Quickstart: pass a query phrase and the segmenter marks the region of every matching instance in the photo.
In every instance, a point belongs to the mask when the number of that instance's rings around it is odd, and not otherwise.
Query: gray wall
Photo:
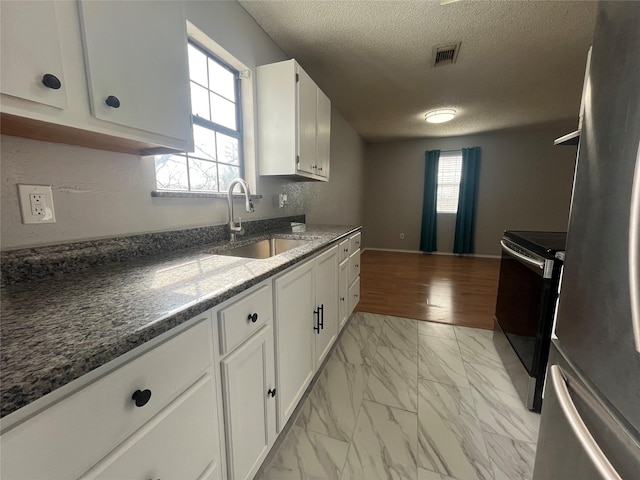
[[[155,189],[155,175],[153,158],[135,156],[6,136],[0,138],[1,177],[0,192],[1,235],[0,242],[3,250],[131,234],[227,223],[227,208],[225,199],[152,198],[149,193]],[[327,184],[293,182],[281,179],[261,177],[258,182],[258,192],[264,196],[255,202],[256,212],[242,217],[247,220],[306,213],[308,223],[363,224],[363,184],[362,179],[364,142],[336,110],[332,108],[331,179]],[[250,68],[287,58],[283,53],[237,2],[192,2],[185,2],[187,18],[219,44]],[[57,222],[53,224],[23,225],[20,219],[16,183],[52,185]],[[288,193],[289,205],[282,209],[278,207],[278,193]]]
[[[449,150],[477,146],[482,147],[478,182],[477,217],[475,239],[476,255],[500,255],[499,240],[504,229],[566,231],[577,147],[553,147],[552,140],[576,128],[574,121],[523,131],[510,131],[461,137],[393,142],[366,145],[364,243],[366,247],[411,250],[419,250],[422,208],[425,151],[433,149]],[[438,252],[452,252],[455,215],[438,214]],[[400,232],[405,233],[405,241],[399,238]]]

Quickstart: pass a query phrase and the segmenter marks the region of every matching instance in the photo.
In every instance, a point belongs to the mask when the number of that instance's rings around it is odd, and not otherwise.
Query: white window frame
[[[254,75],[250,68],[239,60],[192,23],[187,20],[187,34],[188,40],[193,42],[239,72],[242,84],[239,90],[240,95],[238,99],[241,113],[240,115],[242,136],[242,145],[241,170],[244,179],[249,185],[253,194],[258,194],[255,127],[254,90]],[[187,196],[194,193],[199,195],[214,196],[226,195],[226,192],[207,192],[183,190],[174,192],[178,194],[183,193]],[[188,47],[185,43],[185,55]]]
[[[459,197],[462,165],[462,150],[453,150],[451,151],[441,152],[439,156],[437,178],[437,189],[438,193],[436,196],[436,212],[439,214],[457,214]],[[456,186],[456,182],[443,182],[442,179],[441,169],[447,162],[450,166],[454,160],[457,164],[459,160],[460,167],[457,171],[457,194],[455,198],[455,205],[441,203],[442,195],[439,194],[443,185],[450,186]]]

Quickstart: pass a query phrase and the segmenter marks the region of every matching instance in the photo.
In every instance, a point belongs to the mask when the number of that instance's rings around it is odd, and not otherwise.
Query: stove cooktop
[[[529,231],[505,231],[504,236],[513,242],[538,254],[549,258],[553,258],[557,252],[561,252],[565,250],[566,240],[566,232],[551,232]]]

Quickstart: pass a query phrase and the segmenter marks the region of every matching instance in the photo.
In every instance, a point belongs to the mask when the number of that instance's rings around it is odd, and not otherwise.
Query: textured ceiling
[[[463,1],[441,5],[439,1],[256,1],[240,0],[243,6],[287,55],[296,59],[329,97],[333,104],[366,141],[379,141],[406,138],[454,136],[553,122],[577,117],[587,52],[592,39],[597,3],[590,1]],[[462,41],[457,64],[431,68],[432,48],[437,45]],[[455,108],[458,112],[457,118],[446,124],[435,125],[424,123],[424,112],[441,107]]]

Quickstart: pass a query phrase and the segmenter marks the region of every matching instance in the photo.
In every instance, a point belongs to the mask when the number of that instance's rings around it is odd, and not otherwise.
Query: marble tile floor
[[[540,416],[526,410],[515,391],[492,343],[491,331],[412,320],[368,313],[356,312],[352,317],[285,438],[256,477],[262,480],[483,480],[527,480],[531,478]]]

